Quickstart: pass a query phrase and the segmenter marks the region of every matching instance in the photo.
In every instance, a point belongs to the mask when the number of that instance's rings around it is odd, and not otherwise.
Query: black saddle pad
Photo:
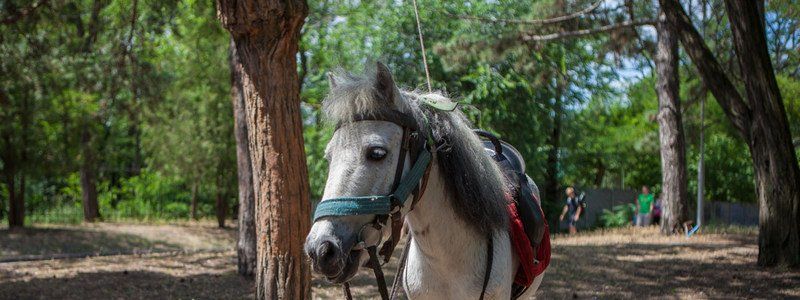
[[[507,184],[512,193],[517,205],[517,209],[528,237],[535,252],[542,240],[546,228],[545,223],[545,219],[538,194],[538,189],[534,183],[525,173],[525,162],[518,150],[506,142],[498,139],[493,135],[484,131],[476,131],[483,139],[484,147],[488,155],[494,159],[498,164],[503,172]]]

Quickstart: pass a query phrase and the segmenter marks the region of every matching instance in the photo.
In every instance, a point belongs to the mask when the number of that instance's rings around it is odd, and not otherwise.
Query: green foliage
[[[213,199],[218,195],[231,199],[236,193],[235,148],[232,131],[233,124],[227,51],[229,37],[216,20],[214,3],[201,1],[68,1],[50,2],[19,21],[0,26],[0,122],[0,137],[12,133],[10,139],[0,138],[0,166],[4,174],[12,172],[18,183],[25,179],[28,222],[80,222],[82,189],[79,172],[82,166],[91,171],[96,179],[101,214],[104,219],[133,218],[188,218],[188,196],[193,186],[202,186],[198,190],[201,216],[213,213]],[[19,0],[2,4],[2,15],[28,5]],[[15,162],[14,169],[6,168],[8,162]],[[0,203],[6,206],[5,196]]]
[[[191,195],[185,188],[181,178],[166,176],[160,173],[146,170],[139,175],[123,180],[120,188],[107,190],[101,198],[101,210],[112,213],[106,217],[112,219],[126,219],[130,218],[142,220],[155,219],[175,219],[186,218],[190,215],[189,208]]]
[[[14,172],[17,184],[25,179],[26,208],[31,222],[79,222],[82,216],[80,166],[93,154],[101,211],[104,219],[161,219],[188,218],[192,191],[196,189],[200,216],[212,214],[216,195],[232,200],[236,195],[236,166],[228,62],[229,35],[220,27],[212,1],[135,1],[102,1],[93,19],[94,1],[53,1],[20,20],[0,27],[0,165],[3,175]],[[455,98],[476,125],[493,132],[515,145],[526,159],[529,174],[544,190],[547,182],[559,193],[543,199],[546,210],[560,209],[560,190],[569,185],[614,188],[635,188],[647,183],[658,193],[661,181],[655,84],[650,53],[655,38],[648,30],[627,30],[548,42],[523,42],[520,36],[592,28],[629,18],[629,8],[642,18],[655,15],[652,1],[634,1],[624,11],[605,7],[586,16],[557,24],[530,25],[469,21],[447,15],[468,15],[493,18],[540,19],[568,14],[592,4],[594,0],[545,1],[419,1],[433,86]],[[300,75],[304,140],[312,202],[320,199],[327,177],[324,149],[333,132],[319,110],[328,87],[325,74],[337,68],[359,71],[378,59],[390,65],[401,88],[426,89],[413,9],[407,1],[311,1],[297,60]],[[684,128],[686,133],[690,194],[695,190],[700,126],[706,133],[706,198],[718,201],[750,202],[755,200],[752,165],[747,148],[715,101],[708,95],[687,59],[681,61],[681,91]],[[800,61],[791,41],[798,40],[796,6],[792,1],[770,1],[767,6],[768,38],[793,137],[800,141]],[[726,65],[735,66],[727,20],[721,10],[692,16],[707,37],[706,42]],[[623,207],[608,212],[608,227],[629,220]],[[1,15],[26,5],[23,1],[5,1]],[[706,97],[706,123],[699,124],[699,99]],[[9,190],[5,181],[0,186],[0,206],[6,207]]]
[[[600,219],[602,227],[607,228],[623,227],[632,224],[632,221],[635,215],[635,206],[636,205],[632,204],[615,205],[611,210],[605,208],[601,214]]]

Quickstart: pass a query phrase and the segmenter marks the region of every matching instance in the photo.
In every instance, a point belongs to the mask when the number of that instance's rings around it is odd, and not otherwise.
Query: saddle
[[[512,221],[510,232],[513,247],[520,258],[520,268],[517,272],[512,292],[513,299],[521,296],[532,282],[535,277],[542,273],[549,263],[550,250],[548,226],[542,209],[538,188],[531,178],[525,174],[525,162],[518,150],[511,145],[488,132],[481,130],[474,130],[483,139],[482,142],[487,154],[497,162],[502,171],[509,189],[513,203],[509,205],[509,211]]]

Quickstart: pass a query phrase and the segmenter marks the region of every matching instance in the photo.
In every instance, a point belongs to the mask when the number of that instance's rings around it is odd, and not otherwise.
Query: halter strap
[[[390,215],[393,211],[393,199],[398,205],[403,205],[416,185],[420,182],[431,160],[431,154],[427,149],[423,148],[412,168],[401,181],[394,193],[387,195],[341,197],[328,199],[320,202],[317,206],[314,217],[314,222],[324,217],[333,216],[370,215],[376,214],[379,215]]]

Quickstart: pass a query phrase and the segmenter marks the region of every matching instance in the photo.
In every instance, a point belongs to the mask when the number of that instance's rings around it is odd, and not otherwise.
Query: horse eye
[[[370,160],[375,161],[379,161],[386,157],[387,152],[386,149],[379,147],[370,147],[367,152],[367,158]]]

